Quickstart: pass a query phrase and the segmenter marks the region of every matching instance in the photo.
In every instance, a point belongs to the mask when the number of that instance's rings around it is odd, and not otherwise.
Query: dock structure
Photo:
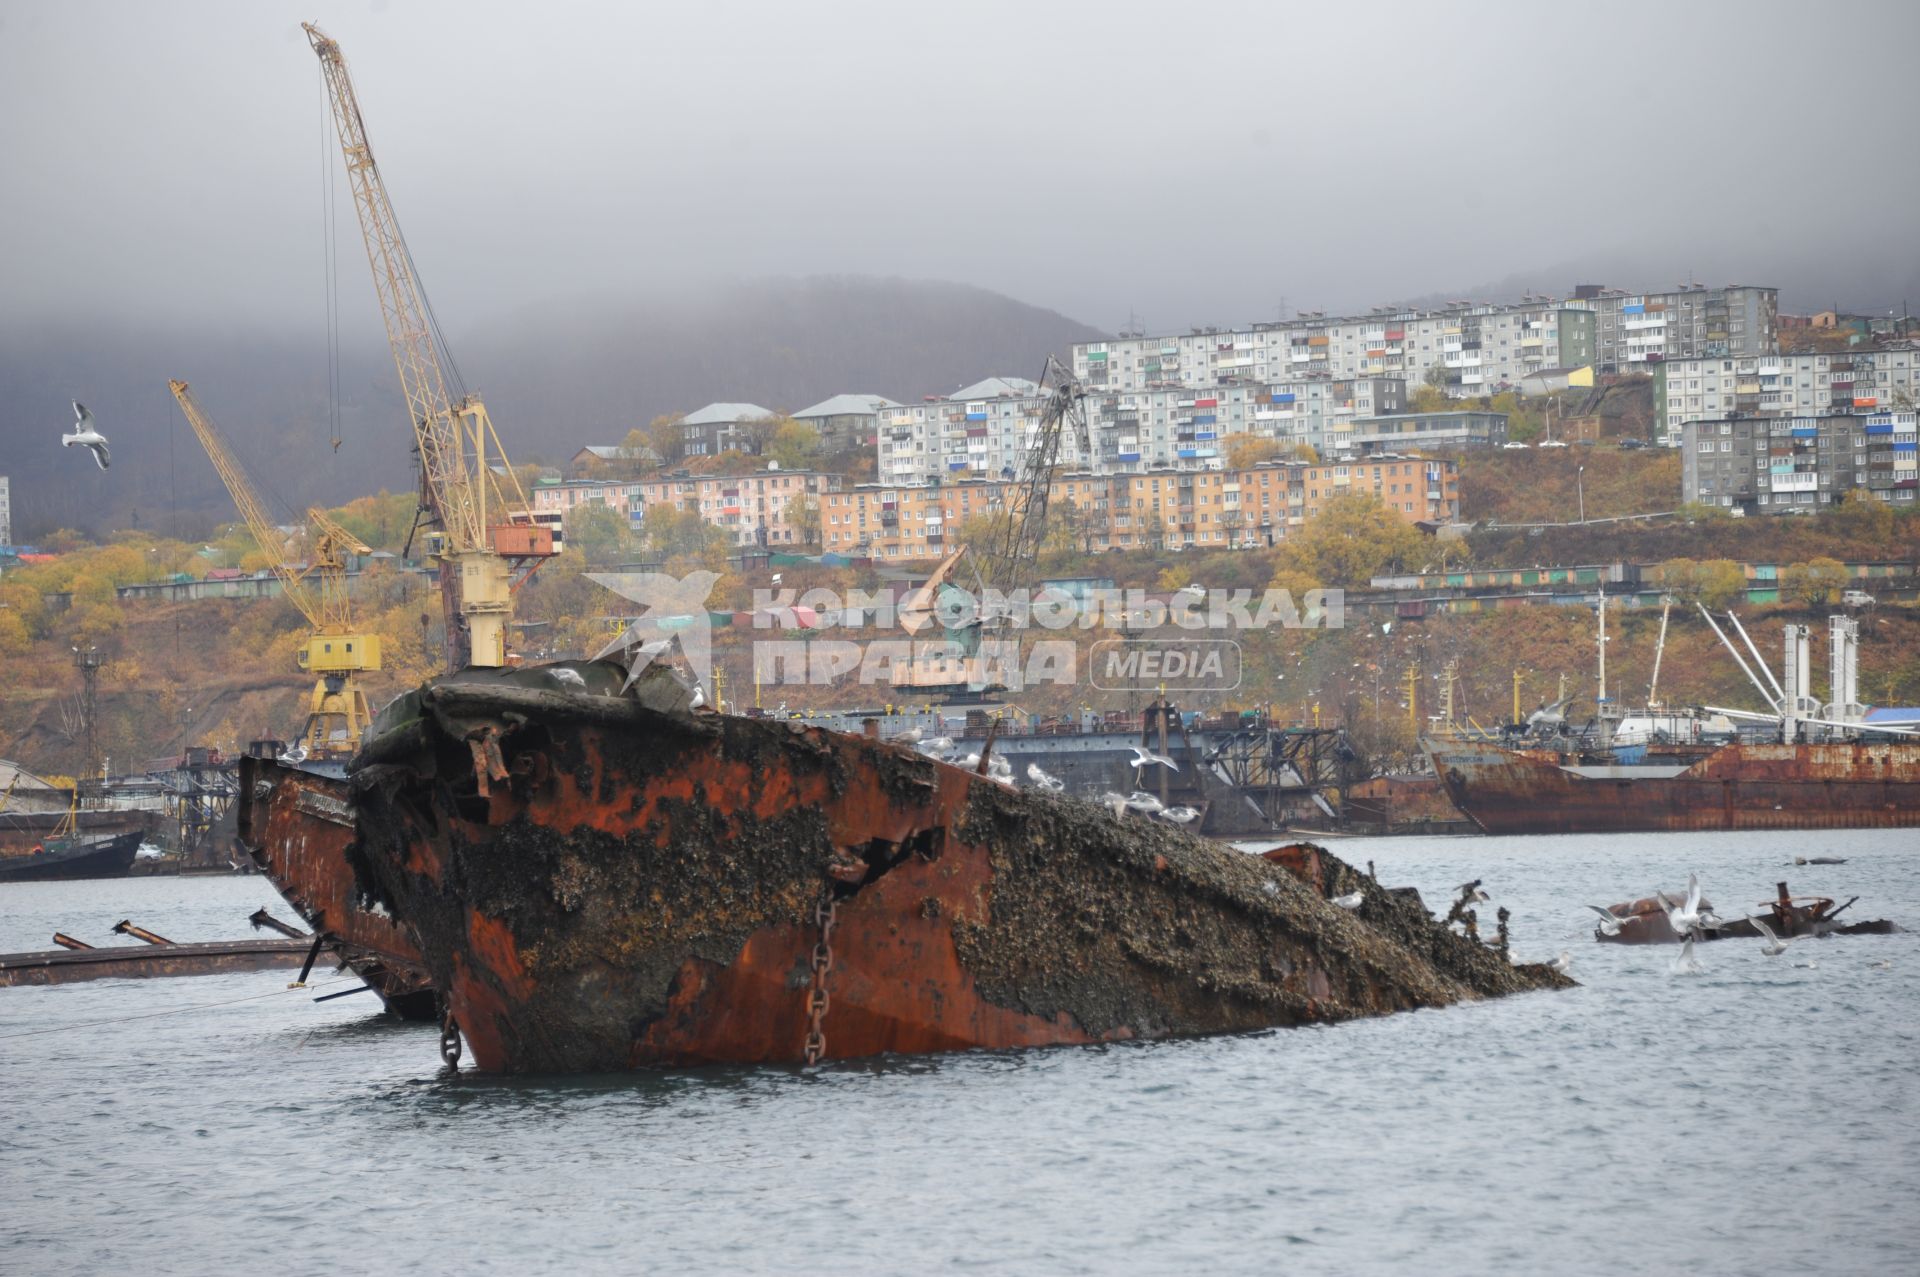
[[[177,944],[124,920],[113,931],[143,940],[143,944],[96,947],[57,931],[52,939],[60,948],[0,955],[0,987],[61,984],[108,978],[150,978],[207,975],[303,966],[313,946],[312,939],[269,917],[265,924],[286,933],[281,936]]]

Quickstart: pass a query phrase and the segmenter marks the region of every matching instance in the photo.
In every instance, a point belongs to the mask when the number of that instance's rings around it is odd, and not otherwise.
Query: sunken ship
[[[1263,858],[1077,799],[1024,790],[863,734],[716,713],[696,705],[689,683],[660,663],[631,678],[618,662],[584,661],[524,670],[472,669],[427,684],[390,705],[342,778],[249,759],[240,825],[277,879],[298,865],[298,902],[320,933],[366,959],[423,970],[477,1067],[494,1072],[571,1072],[716,1063],[797,1063],[878,1055],[1152,1039],[1344,1020],[1571,983],[1544,965],[1514,966],[1504,953],[1435,922],[1412,892],[1389,890],[1316,848],[1299,846]]]

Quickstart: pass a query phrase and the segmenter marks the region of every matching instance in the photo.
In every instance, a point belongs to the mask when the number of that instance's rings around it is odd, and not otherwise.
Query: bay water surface
[[[503,1080],[441,1070],[434,1027],[386,1021],[369,995],[313,1002],[353,984],[323,968],[307,990],[287,990],[291,971],[0,990],[0,1273],[686,1272],[899,1273],[969,1269],[1003,1272],[1611,1273],[1662,1270],[1726,1273],[1920,1273],[1920,932],[1802,942],[1771,959],[1751,940],[1700,946],[1701,974],[1675,974],[1675,948],[1596,945],[1584,906],[1680,889],[1694,869],[1723,917],[1756,911],[1783,879],[1797,892],[1861,898],[1849,914],[1920,928],[1920,832],[1863,832],[1338,840],[1333,851],[1443,910],[1453,887],[1474,877],[1512,914],[1518,954],[1533,959],[1569,950],[1581,988],[1341,1025],[1200,1040],[773,1068]],[[263,879],[148,879],[0,886],[0,951],[46,948],[56,928],[102,945],[123,916],[179,941],[238,937],[257,906],[293,917]],[[1794,855],[1845,855],[1846,865],[1793,867]]]

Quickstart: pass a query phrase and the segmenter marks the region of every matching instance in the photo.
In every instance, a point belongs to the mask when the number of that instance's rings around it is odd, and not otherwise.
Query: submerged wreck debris
[[[1891,933],[1903,929],[1886,919],[1847,923],[1839,921],[1839,915],[1858,901],[1856,896],[1839,905],[1831,896],[1793,896],[1785,882],[1778,882],[1775,899],[1757,904],[1765,929],[1756,925],[1753,915],[1727,919],[1712,916],[1712,903],[1703,897],[1698,900],[1698,909],[1705,922],[1690,930],[1694,939],[1708,941],[1732,938],[1757,938],[1765,934],[1788,938]],[[1626,944],[1679,944],[1685,937],[1671,922],[1668,905],[1675,896],[1658,893],[1654,896],[1608,906],[1604,912],[1614,919],[1601,918],[1596,924],[1594,938],[1599,942]]]
[[[1260,856],[1234,851],[1165,823],[1121,819],[1100,806],[1037,790],[1017,791],[908,747],[794,723],[718,715],[692,706],[686,684],[659,665],[631,681],[616,663],[571,662],[579,687],[537,671],[469,671],[424,686],[387,709],[342,783],[265,765],[244,792],[251,822],[299,839],[304,825],[349,813],[353,841],[331,858],[341,882],[329,891],[402,922],[480,1069],[555,1073],[716,1062],[759,1063],[1198,1035],[1339,1020],[1574,983],[1543,965],[1520,965],[1432,920],[1414,893],[1386,889],[1316,847],[1300,844]],[[1331,900],[1357,890],[1364,900],[1351,912]]]

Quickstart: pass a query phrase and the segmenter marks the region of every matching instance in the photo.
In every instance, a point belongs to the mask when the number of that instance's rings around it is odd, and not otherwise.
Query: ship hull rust
[[[1492,834],[1547,834],[1605,832],[1805,830],[1920,827],[1920,745],[1852,743],[1725,746],[1666,777],[1595,768],[1587,776],[1567,768],[1549,751],[1505,749],[1494,745],[1428,742],[1427,749],[1449,798],[1483,831]]]
[[[801,1063],[817,1029],[823,1058],[1054,1045],[1219,1033],[1351,1018],[1571,983],[1544,966],[1511,966],[1504,956],[1446,930],[1402,895],[1375,889],[1356,913],[1327,899],[1371,882],[1320,852],[1314,880],[1174,828],[1118,818],[1094,804],[1027,792],[864,736],[688,709],[684,684],[655,667],[627,694],[619,666],[574,662],[586,691],[555,691],[539,671],[466,672],[395,702],[343,781],[265,766],[243,790],[243,825],[306,848],[278,858],[317,875],[300,896],[402,922],[480,1069],[501,1072],[561,1072],[712,1063]],[[812,973],[823,939],[828,963],[820,997]]]
[[[340,779],[251,757],[242,757],[236,831],[241,845],[315,934],[328,936],[327,948],[374,989],[387,1010],[407,1020],[439,1019],[439,1006],[418,947],[407,928],[386,911],[371,904],[348,856],[355,829]]]

